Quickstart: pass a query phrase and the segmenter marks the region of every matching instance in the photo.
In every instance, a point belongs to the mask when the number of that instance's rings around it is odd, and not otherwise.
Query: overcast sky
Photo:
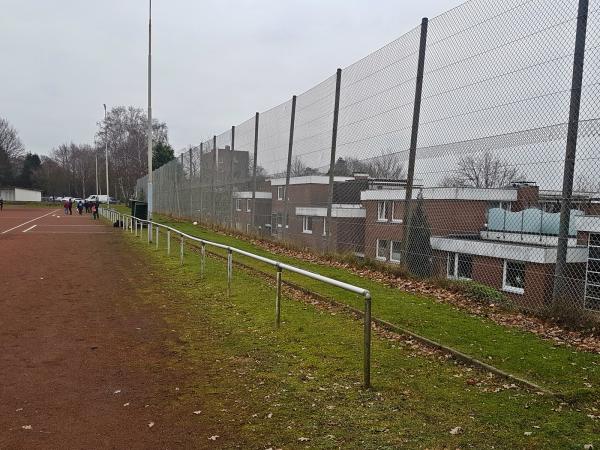
[[[418,25],[422,16],[433,17],[459,4],[462,0],[422,0],[415,2],[392,0],[369,1],[365,0],[153,0],[153,114],[168,125],[170,141],[177,150],[218,133],[307,89],[334,73],[337,67],[345,67]],[[103,117],[103,102],[109,106],[130,105],[146,108],[147,0],[0,0],[0,114],[17,128],[28,151],[45,154],[63,142],[85,143],[93,141],[97,121]]]

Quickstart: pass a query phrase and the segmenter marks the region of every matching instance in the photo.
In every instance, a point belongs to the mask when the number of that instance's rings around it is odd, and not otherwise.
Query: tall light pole
[[[152,1],[149,0],[149,17],[148,40],[148,116],[147,135],[148,143],[148,147],[147,151],[148,155],[148,175],[147,198],[147,216],[148,220],[152,220],[153,204],[153,175],[152,160],[153,156],[152,133],[152,117],[151,94],[151,28],[152,6]]]
[[[95,172],[96,190],[96,195],[99,195],[99,191],[98,174],[98,163],[97,146],[95,149]]]
[[[105,103],[104,105],[103,104],[104,108],[105,115],[104,113],[105,121],[105,159],[106,181],[106,186],[107,204],[107,208],[110,204],[109,189],[109,174],[108,169],[109,171],[108,158],[108,144],[107,121],[106,122],[107,115],[107,108]]]

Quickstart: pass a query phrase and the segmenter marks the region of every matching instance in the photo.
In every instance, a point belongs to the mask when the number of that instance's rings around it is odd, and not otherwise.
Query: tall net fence
[[[501,294],[506,301],[528,310],[554,310],[597,318],[600,307],[600,263],[599,76],[599,0],[471,0],[414,28],[396,40],[337,73],[307,91],[183,152],[179,157],[154,172],[154,211],[183,217],[282,242],[321,253],[335,253],[402,266],[414,276],[442,278],[481,284]],[[147,179],[138,180],[137,193],[143,198]]]

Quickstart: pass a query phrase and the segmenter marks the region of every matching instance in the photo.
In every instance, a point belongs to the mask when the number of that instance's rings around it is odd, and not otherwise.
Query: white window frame
[[[401,261],[402,260],[398,259],[397,260],[393,258],[393,249],[394,243],[398,243],[402,248],[402,243],[401,241],[397,241],[389,240],[389,248],[390,254],[389,258],[390,262],[396,263],[400,263]]]
[[[284,200],[285,191],[285,187],[283,186],[278,186],[277,189],[277,199],[280,200]]]
[[[459,263],[459,259],[460,255],[468,255],[464,253],[454,252],[449,252],[447,256],[447,279],[465,280],[469,280],[468,281],[472,280],[472,273],[470,277],[458,277]],[[450,266],[450,261],[451,255],[453,255],[454,261],[454,270],[452,274],[449,272]],[[472,271],[472,266],[471,269]],[[472,259],[472,255],[471,256]]]
[[[507,280],[507,266],[509,262],[524,264],[522,261],[504,260],[503,265],[503,271],[502,290],[508,292],[516,294],[523,295],[525,289],[523,288],[518,288],[513,286],[507,285],[506,278]]]
[[[241,208],[241,199],[237,198],[236,201],[236,205],[235,203],[236,209],[236,211],[239,211],[243,210]]]
[[[313,226],[312,216],[302,216],[302,220],[303,232],[305,234],[312,234],[313,232],[312,228]],[[310,220],[310,229],[308,228],[309,218]]]
[[[377,215],[377,222],[386,222],[388,221],[387,217],[388,203],[387,201],[378,201],[377,208],[378,208]],[[383,214],[382,216],[382,212],[383,210]]]
[[[326,217],[324,217],[323,220],[323,229],[322,236],[327,236],[326,219]]]
[[[380,241],[384,241],[388,242],[388,247],[389,245],[390,240],[386,239],[377,239],[376,242],[376,259],[380,261],[387,261],[388,255],[380,256],[379,253],[379,245]],[[388,251],[389,253],[389,248]]]
[[[252,199],[246,199],[246,212],[251,212],[251,205]]]
[[[395,206],[396,202],[392,201],[391,216],[391,222],[394,223],[402,223],[404,219],[400,218],[395,218]]]

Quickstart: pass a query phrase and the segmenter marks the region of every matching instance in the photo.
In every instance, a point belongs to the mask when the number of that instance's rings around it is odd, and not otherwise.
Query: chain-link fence
[[[600,307],[600,236],[599,115],[599,0],[472,0],[422,24],[386,46],[337,73],[311,89],[191,149],[155,172],[154,211],[188,218],[287,243],[318,252],[336,253],[401,265],[416,276],[469,280],[496,290],[518,307],[533,310],[558,310],[563,313],[596,317]],[[144,195],[146,179],[139,179],[137,192]]]

